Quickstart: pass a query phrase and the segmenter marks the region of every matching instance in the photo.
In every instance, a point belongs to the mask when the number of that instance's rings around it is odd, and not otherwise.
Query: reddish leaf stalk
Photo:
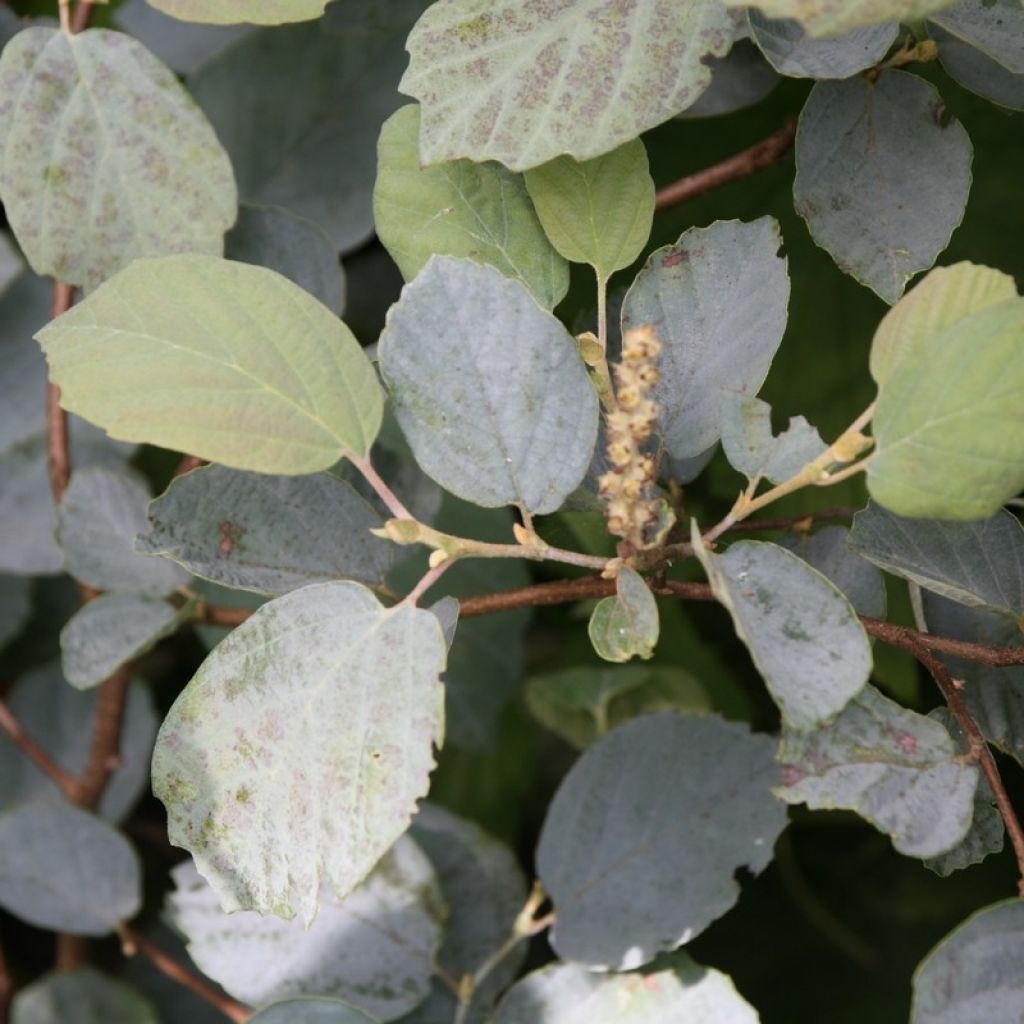
[[[66,799],[71,800],[78,785],[78,780],[55,761],[44,747],[31,737],[22,725],[11,712],[7,705],[0,700],[0,727],[34,764],[57,785]]]

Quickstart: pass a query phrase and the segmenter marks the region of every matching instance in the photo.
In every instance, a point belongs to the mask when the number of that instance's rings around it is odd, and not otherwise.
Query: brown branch
[[[68,413],[60,407],[60,389],[48,380],[47,385],[46,418],[48,441],[48,466],[51,489],[55,504],[60,505],[68,485],[71,471],[68,420]],[[74,298],[74,288],[55,280],[52,310],[52,317],[56,318],[71,308]]]
[[[750,147],[712,166],[686,176],[659,190],[656,194],[656,210],[662,210],[689,200],[735,180],[748,176],[781,160],[793,145],[796,132],[796,123],[791,121],[776,132]]]
[[[793,530],[799,532],[809,530],[813,523],[840,519],[851,519],[860,510],[852,507],[838,506],[793,517],[742,520],[731,525],[726,532],[781,531]]]
[[[206,460],[196,456],[185,454],[181,459],[173,474],[175,479],[185,474],[208,464]]]
[[[79,782],[73,774],[67,771],[53,759],[46,749],[31,737],[4,702],[0,700],[0,727],[34,764],[56,784],[66,799],[71,799]]]
[[[125,927],[120,930],[127,951],[132,948],[145,955],[154,966],[166,976],[186,988],[205,1001],[211,1004],[235,1024],[244,1024],[252,1017],[252,1011],[244,1005],[211,985],[204,979],[181,964],[141,933],[129,927]]]
[[[247,620],[254,613],[248,609],[206,605],[202,603],[197,610],[195,621],[208,625],[232,628]]]
[[[964,682],[954,679],[945,665],[928,651],[923,644],[913,641],[906,647],[924,667],[929,671],[943,695],[953,715],[966,735],[969,746],[970,756],[979,762],[993,792],[996,804],[1002,817],[1016,856],[1020,878],[1018,884],[1019,894],[1024,898],[1024,831],[1004,786],[994,758],[985,738],[967,706],[961,692]]]
[[[75,785],[75,792],[71,799],[77,806],[92,810],[97,808],[110,778],[121,767],[120,740],[133,663],[126,663],[101,685],[97,699],[92,742],[85,768]]]
[[[71,25],[72,33],[76,34],[83,31],[88,28],[93,13],[94,3],[92,0],[79,0],[74,12]]]

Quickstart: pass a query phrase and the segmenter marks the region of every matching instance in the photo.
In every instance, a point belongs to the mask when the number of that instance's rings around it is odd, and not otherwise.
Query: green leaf
[[[167,897],[170,920],[187,938],[189,954],[203,973],[219,983],[229,994],[246,1003],[258,1006],[297,996],[312,994],[342,998],[385,1020],[395,1020],[425,999],[431,984],[433,959],[440,946],[446,908],[430,862],[411,839],[401,838],[366,879],[342,900],[325,888],[321,893],[320,913],[309,927],[248,911],[227,914],[219,907],[216,894],[189,859],[171,870],[176,889]]]
[[[517,0],[440,0],[429,7],[408,38],[410,64],[399,89],[422,102],[421,156],[426,164],[462,157],[480,161],[494,158],[515,171],[536,167],[564,153],[583,161],[610,151],[690,106],[708,85],[711,73],[701,58],[726,53],[733,38],[732,25],[718,0],[626,0],[609,7],[604,0],[547,0],[526,8]]]
[[[101,590],[131,591],[150,596],[160,597],[187,583],[188,575],[179,568],[161,560],[137,554],[134,545],[136,535],[147,530],[146,511],[150,497],[144,484],[132,471],[98,466],[89,466],[75,471],[58,510],[58,541],[64,553],[65,569],[82,583]]]
[[[775,483],[781,483],[791,478],[824,452],[826,446],[817,430],[801,416],[790,418],[788,428],[776,437],[772,431],[770,406],[762,400],[736,392],[722,391],[720,398],[722,447],[731,465],[751,480],[760,475]]]
[[[411,835],[430,858],[437,873],[450,913],[438,962],[454,979],[474,972],[511,936],[515,920],[527,897],[526,881],[511,850],[473,823],[439,807],[425,803],[412,823]],[[515,978],[527,951],[522,943],[496,966],[475,990],[467,1020],[476,1024],[497,997]],[[428,999],[401,1020],[401,1024],[450,1024],[457,1006],[452,991],[435,978]]]
[[[141,868],[134,851],[125,838],[102,819],[57,799],[20,804],[0,815],[0,905],[31,925],[77,935],[102,936],[136,915],[141,905]]]
[[[6,693],[5,700],[12,714],[32,737],[67,771],[79,776],[86,766],[92,741],[92,729],[96,711],[96,691],[80,692],[65,683],[58,664],[52,663],[27,673]],[[126,816],[148,785],[150,756],[158,722],[147,690],[134,684],[129,690],[121,736],[120,763],[104,793],[98,812],[110,821],[119,821]],[[0,732],[0,809],[7,809],[21,802],[58,797],[59,793],[53,781],[39,770],[5,734]]]
[[[334,313],[340,315],[344,306],[345,280],[334,244],[317,225],[282,208],[245,204],[240,207],[238,220],[225,239],[225,256],[232,260],[265,267],[278,272],[301,287]]]
[[[38,273],[92,289],[137,258],[191,250],[220,256],[224,233],[235,220],[237,199],[231,164],[215,134],[172,73],[129,35],[98,29],[71,35],[52,28],[26,28],[3,50],[0,67],[0,195],[12,227],[31,266]]]
[[[131,987],[104,975],[90,967],[81,967],[72,971],[49,974],[17,991],[11,1005],[11,1024],[88,1024],[159,1024],[159,1019],[151,1005]]]
[[[967,919],[934,947],[918,967],[913,980],[913,1000],[910,1019],[911,1024],[1008,1024],[1024,1017],[1024,904],[1017,898],[988,906]]]
[[[348,578],[379,589],[394,557],[395,546],[372,535],[369,531],[382,525],[382,518],[348,483],[327,472],[295,477],[247,473],[212,464],[174,479],[166,492],[149,506],[150,532],[138,538],[137,550],[175,560],[192,573],[219,584],[269,594],[283,593],[311,583]]]
[[[723,389],[754,395],[762,385],[785,330],[789,289],[786,259],[777,255],[782,242],[777,221],[767,216],[751,222],[719,221],[709,227],[688,229],[675,243],[652,253],[623,300],[622,329],[651,325],[662,343],[661,378],[651,394],[661,408],[658,428],[672,457],[689,458],[705,452],[719,439]]]
[[[996,805],[994,795],[986,776],[981,772],[976,790],[970,830],[960,844],[937,856],[924,861],[924,865],[941,877],[947,877],[955,871],[980,863],[989,855],[1000,852],[1003,847],[1005,828],[1001,814]],[[928,717],[940,722],[954,738],[961,757],[970,757],[970,743],[947,707],[932,709]]]
[[[646,582],[637,572],[627,566],[622,566],[616,579],[616,596],[602,599],[596,606],[589,621],[588,632],[595,651],[604,660],[612,662],[625,662],[635,657],[646,659],[652,656],[658,639],[659,625],[657,604]]]
[[[794,533],[779,540],[781,546],[791,551],[828,579],[845,595],[859,615],[885,619],[887,600],[883,576],[851,541],[851,533],[843,526],[827,526],[812,533]]]
[[[438,678],[445,665],[446,644],[437,618],[409,605],[386,610],[362,585],[346,582],[310,585],[265,604],[217,646],[172,707],[159,733],[153,763],[153,791],[168,809],[170,842],[190,850],[227,912],[248,908],[290,919],[297,913],[308,926],[315,918],[322,879],[329,882],[340,899],[355,888],[408,825],[418,799],[426,793],[435,745],[440,745],[443,731],[443,689]]]
[[[792,18],[802,23],[812,36],[833,36],[862,26],[903,20],[913,21],[950,5],[954,0],[756,0],[755,6],[768,16],[774,18]],[[723,0],[727,8],[747,6],[749,0]]]
[[[729,977],[715,970],[702,967],[682,952],[662,958],[646,970],[623,974],[597,974],[572,964],[555,964],[529,974],[512,988],[500,1006],[495,1024],[584,1024],[645,1024],[707,1021],[716,1024],[758,1024],[758,1014],[738,993]]]
[[[1009,71],[1000,63],[937,26],[931,25],[932,38],[939,48],[939,58],[944,70],[963,87],[995,103],[1013,110],[1024,110],[1024,74],[1017,74]]]
[[[775,792],[789,803],[806,803],[811,809],[850,809],[890,836],[897,852],[916,857],[932,857],[957,847],[970,830],[979,771],[976,765],[964,763],[949,733],[941,724],[904,708],[867,685],[834,722],[809,733],[784,728],[778,756],[786,782]]]
[[[901,518],[873,503],[855,516],[850,538],[851,546],[863,556],[883,569],[962,604],[984,608],[1014,617],[1024,617],[1024,529],[1015,517],[1003,509],[988,519],[963,522]]]
[[[489,508],[515,503],[537,513],[555,512],[585,476],[597,438],[598,402],[575,343],[558,320],[538,306],[525,287],[488,266],[435,256],[392,308],[379,346],[380,370],[394,402],[396,416],[420,466],[443,487],[466,500]]]
[[[311,23],[256,30],[205,64],[188,84],[231,156],[241,197],[247,201],[284,207],[318,225],[343,253],[358,247],[373,235],[372,197],[376,166],[374,147],[383,121],[403,103],[396,87],[405,64],[404,40],[424,5],[424,0],[342,0],[329,6],[323,18]],[[206,0],[194,0],[206,8]]]
[[[9,576],[0,574],[0,648],[4,647],[9,641],[16,637],[28,620],[31,612],[31,582],[22,576]]]
[[[419,160],[420,108],[414,104],[399,109],[383,126],[378,144],[378,171],[374,194],[374,214],[378,236],[408,281],[415,277],[433,254],[469,258],[492,266],[508,277],[522,281],[543,308],[552,309],[565,296],[569,285],[569,267],[547,239],[521,175],[514,174],[498,164],[455,160],[424,167]]]
[[[376,1019],[342,1001],[317,997],[311,997],[285,1001],[260,1010],[249,1019],[250,1024],[377,1024]]]
[[[704,567],[716,597],[730,613],[738,636],[744,641],[786,723],[797,729],[809,729],[836,716],[865,685],[873,665],[869,641],[848,599],[830,580],[783,547],[766,542],[744,541],[732,544],[721,556],[706,551],[694,524],[694,550]]]
[[[347,327],[307,293],[278,274],[261,268],[200,255],[180,255],[136,262],[36,335],[50,363],[51,379],[61,387],[63,405],[102,426],[113,437],[156,444],[241,469],[269,473],[302,474],[328,468],[347,452],[365,456],[380,427],[383,398],[372,367]]]
[[[1000,271],[967,262],[960,262],[951,266],[934,268],[886,313],[876,331],[871,345],[870,366],[872,375],[881,386],[889,379],[895,367],[903,360],[919,358],[920,347],[927,345],[930,337],[975,312],[1017,296],[1017,290],[1013,277]]]
[[[527,172],[525,176],[526,185],[548,238],[561,255],[572,262],[590,264],[604,282],[615,272],[633,263],[647,244],[653,222],[655,189],[649,170],[647,155],[642,139],[633,139],[608,153],[582,162],[568,156],[559,157]]]
[[[1024,388],[1024,362],[1018,357],[1024,338],[1024,299],[1012,299],[982,309],[929,336],[898,362],[881,386],[872,428],[878,447],[867,467],[868,487],[874,499],[899,516],[967,520],[995,515],[1002,503],[1024,489],[1024,410],[1019,400]]]
[[[748,14],[752,37],[774,68],[784,75],[791,77],[822,79],[845,79],[879,63],[896,39],[900,28],[895,21],[859,28],[829,39],[816,39],[808,34],[800,22],[790,19],[770,19],[753,7]]]
[[[694,717],[669,712],[638,718],[620,727],[587,749],[564,779],[549,808],[537,851],[537,871],[558,913],[550,939],[561,958],[598,970],[634,968],[693,938],[735,903],[740,893],[734,874],[743,865],[756,875],[770,862],[774,841],[786,823],[785,809],[769,792],[779,775],[773,761],[775,741],[712,715]],[[699,830],[680,831],[680,822],[701,822]]]
[[[214,24],[233,24],[241,22],[269,25],[276,25],[319,18],[330,0],[147,0],[153,7],[173,17],[187,21]]]
[[[699,713],[711,709],[709,697],[703,686],[685,670],[666,665],[656,666],[579,667],[533,676],[528,680],[525,693],[527,707],[536,719],[578,749],[584,749],[611,729],[639,716],[665,710]]]
[[[65,625],[60,634],[63,672],[69,684],[81,690],[98,685],[113,674],[118,667],[150,650],[161,639],[175,632],[181,624],[191,618],[194,606],[187,604],[178,609],[167,601],[136,594],[107,594],[89,601]]]
[[[886,70],[873,83],[861,78],[816,84],[801,114],[795,143],[797,171],[794,186],[794,202],[817,244],[829,252],[840,268],[890,303],[898,300],[911,276],[932,266],[963,217],[971,182],[972,146],[965,129],[954,117],[947,120],[945,106],[934,86],[902,70]]]
[[[1011,73],[1024,74],[1024,9],[1019,0],[958,0],[960,1],[934,15],[932,20],[947,31],[996,61]]]

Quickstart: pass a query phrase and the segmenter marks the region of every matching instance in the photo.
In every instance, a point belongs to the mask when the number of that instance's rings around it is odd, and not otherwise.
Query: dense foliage
[[[262,1024],[736,1024],[828,1021],[1008,1024],[1024,1019],[1024,639],[1024,263],[1020,191],[1024,162],[1023,0],[476,0],[129,0],[109,4],[0,4],[0,697],[0,1024],[258,1022]]]

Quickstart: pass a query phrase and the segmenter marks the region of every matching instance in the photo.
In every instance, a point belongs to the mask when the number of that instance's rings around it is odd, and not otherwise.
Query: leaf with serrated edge
[[[526,7],[518,0],[441,0],[430,6],[407,39],[411,62],[399,88],[422,103],[421,154],[427,164],[463,156],[478,161],[494,159],[517,171],[537,166],[564,153],[583,161],[605,153],[690,106],[710,82],[710,71],[701,58],[726,53],[733,39],[732,24],[718,0],[567,0],[544,0]]]
[[[797,170],[794,182],[794,203],[816,243],[831,254],[840,268],[891,304],[898,300],[911,276],[932,266],[963,217],[971,183],[972,145],[964,127],[955,119],[945,120],[945,108],[935,87],[921,78],[900,70],[886,70],[873,83],[859,77],[840,82],[820,82],[814,87],[800,116],[795,145]]]
[[[660,959],[643,971],[621,974],[598,974],[571,964],[556,964],[529,974],[513,987],[500,1005],[494,1024],[573,1024],[680,1024],[699,1021],[717,1024],[758,1024],[758,1013],[739,994],[728,976],[697,964],[683,952]]]
[[[968,520],[994,515],[1003,503],[1024,489],[1024,362],[1019,356],[1024,339],[1024,299],[1012,299],[983,308],[930,335],[897,363],[880,388],[872,423],[877,449],[866,466],[868,488],[873,498],[891,511],[905,517]]]
[[[514,503],[540,514],[557,510],[586,474],[596,442],[599,417],[597,399],[573,339],[558,320],[540,307],[522,284],[505,277],[492,267],[445,257],[433,257],[417,278],[403,289],[401,300],[390,309],[379,346],[380,370],[394,402],[396,416],[422,469],[442,486],[469,501],[489,508]]]
[[[96,1024],[160,1024],[160,1020],[151,1004],[130,986],[86,966],[70,971],[49,974],[18,990],[11,1004],[12,1024]]]
[[[867,636],[846,596],[829,580],[791,552],[768,542],[742,541],[731,545],[721,556],[708,552],[694,523],[693,528],[694,550],[704,567],[716,597],[730,613],[738,636],[746,645],[785,721],[794,728],[809,729],[837,715],[867,682],[872,666],[872,655]]]
[[[64,406],[103,427],[112,437],[155,444],[241,469],[269,473],[302,474],[328,468],[347,452],[365,456],[379,429],[384,401],[373,368],[348,328],[305,291],[272,270],[200,255],[180,255],[136,262],[37,334]]]
[[[20,804],[0,815],[0,906],[37,927],[79,935],[102,936],[136,915],[141,905],[141,868],[132,846],[116,829],[98,817],[57,799]]]
[[[276,595],[312,583],[348,578],[379,589],[394,559],[396,546],[369,533],[383,524],[380,516],[350,484],[327,472],[298,477],[249,473],[211,464],[177,478],[148,508],[152,531],[139,537],[137,550],[175,560],[194,574],[225,586]]]
[[[522,177],[493,162],[479,164],[466,160],[447,161],[427,167],[421,166],[418,143],[420,118],[418,105],[408,105],[399,110],[383,125],[378,145],[378,170],[374,194],[376,232],[407,280],[413,279],[434,254],[472,259],[495,267],[506,276],[523,282],[543,308],[551,309],[565,296],[569,285],[569,266],[546,238]]]
[[[435,747],[443,736],[443,689],[439,677],[445,665],[446,645],[439,621],[432,613],[405,605],[386,610],[364,586],[344,582],[310,585],[265,604],[217,646],[171,708],[158,737],[153,763],[153,791],[167,806],[171,843],[189,849],[226,911],[250,909],[287,918],[298,914],[307,925],[316,917],[321,880],[329,881],[339,898],[354,889],[408,825],[418,800],[426,793]]]
[[[1024,616],[1024,529],[1013,515],[1002,509],[989,519],[964,522],[902,518],[873,503],[855,516],[850,537],[851,546],[863,556],[883,569],[962,604],[979,607],[1016,617]]]
[[[192,860],[185,861],[171,871],[176,888],[168,897],[167,907],[172,922],[188,941],[188,952],[202,972],[242,1002],[258,1006],[309,993],[344,999],[389,1022],[407,1012],[427,996],[431,983],[433,962],[440,946],[446,908],[430,861],[410,838],[402,836],[365,880],[342,900],[325,888],[320,893],[320,914],[307,930],[299,921],[286,921],[249,911],[226,914],[218,904],[216,894],[197,872]]]
[[[776,256],[782,243],[777,221],[765,216],[753,222],[723,221],[686,231],[676,243],[653,252],[625,296],[622,312],[623,331],[646,324],[653,327],[662,345],[661,377],[651,394],[660,407],[658,428],[672,457],[689,458],[707,451],[719,438],[723,388],[752,395],[762,386],[785,330],[790,289],[785,258]]]
[[[880,385],[890,377],[894,367],[905,358],[913,358],[920,345],[926,343],[929,337],[976,311],[1017,296],[1017,289],[1013,277],[1000,271],[967,262],[960,262],[950,266],[935,268],[893,306],[882,319],[873,337],[870,354],[871,374]]]
[[[525,181],[546,234],[561,255],[573,262],[591,264],[601,279],[607,280],[614,271],[629,266],[640,254],[649,238],[654,213],[655,189],[649,170],[647,152],[641,139],[633,139],[608,153],[582,162],[565,155],[526,172]]]
[[[914,975],[910,1024],[1005,1024],[1024,1019],[1024,901],[1012,899],[989,906],[971,916],[940,941],[923,960]]]
[[[602,599],[594,609],[589,622],[588,631],[593,647],[600,657],[610,662],[625,662],[634,657],[651,658],[660,632],[657,604],[646,581],[634,570],[626,565],[620,569],[616,581],[616,596]]]
[[[151,6],[173,17],[186,21],[220,25],[242,23],[273,25],[319,18],[323,13],[329,0],[148,0]]]
[[[743,865],[756,875],[770,862],[774,841],[786,823],[785,807],[769,792],[781,775],[773,762],[776,741],[713,715],[693,716],[669,712],[633,719],[588,748],[566,776],[549,807],[537,851],[537,871],[558,913],[550,936],[560,957],[601,971],[636,968],[693,938],[734,904],[740,895],[735,873]],[[701,821],[700,829],[680,832],[680,822]]]
[[[802,733],[784,728],[778,758],[783,767],[785,783],[775,792],[789,803],[806,803],[811,809],[851,809],[891,837],[895,850],[910,856],[932,857],[958,845],[970,829],[979,771],[976,765],[964,764],[951,737],[941,724],[898,705],[867,685],[834,722],[815,731]]]
[[[224,233],[235,220],[237,200],[232,167],[214,132],[171,71],[129,35],[98,29],[72,35],[51,28],[33,27],[20,32],[0,56],[0,197],[21,246],[35,271],[91,290],[136,258],[190,250],[221,255]]]
[[[812,36],[833,36],[863,26],[887,22],[918,19],[950,5],[954,0],[756,0],[754,6],[771,18],[790,18],[800,21]],[[747,7],[750,0],[723,0],[726,8]]]

